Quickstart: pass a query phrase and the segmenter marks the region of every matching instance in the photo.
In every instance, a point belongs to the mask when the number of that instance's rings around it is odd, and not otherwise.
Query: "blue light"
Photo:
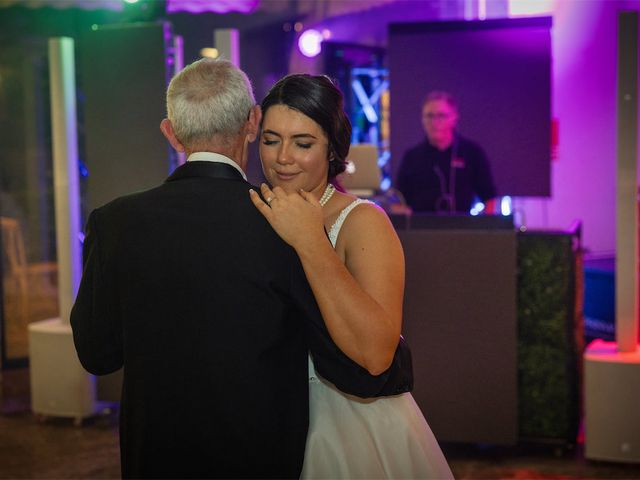
[[[378,160],[378,165],[380,168],[384,168],[387,164],[390,159],[391,153],[390,155],[390,151],[383,151]]]
[[[480,202],[478,202],[474,204],[470,210],[470,215],[475,216],[476,216],[483,212],[485,207],[484,203]]]
[[[89,171],[86,165],[83,161],[79,159],[78,162],[79,173],[82,178],[87,178],[89,175]]]
[[[360,81],[356,79],[352,83],[352,87],[362,107],[364,113],[370,123],[378,123],[378,117]]]

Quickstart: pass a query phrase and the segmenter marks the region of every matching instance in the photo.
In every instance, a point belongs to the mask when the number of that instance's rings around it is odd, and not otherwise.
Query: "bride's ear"
[[[260,105],[256,105],[251,108],[247,122],[247,139],[251,142],[255,141],[258,135],[261,120],[262,116]]]

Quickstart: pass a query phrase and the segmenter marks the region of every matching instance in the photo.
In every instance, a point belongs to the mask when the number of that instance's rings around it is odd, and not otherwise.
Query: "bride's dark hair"
[[[350,121],[344,111],[343,95],[336,85],[326,76],[316,76],[305,74],[292,74],[282,78],[268,92],[261,105],[263,118],[269,108],[274,105],[284,105],[300,112],[315,121],[323,130],[328,138],[329,167],[327,179],[332,180],[346,169],[346,158],[349,151],[352,128]]]

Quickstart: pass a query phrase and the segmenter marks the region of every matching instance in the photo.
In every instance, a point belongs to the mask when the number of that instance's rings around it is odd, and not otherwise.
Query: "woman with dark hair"
[[[351,134],[351,125],[343,109],[343,97],[339,90],[327,77],[295,74],[285,77],[275,84],[262,102],[263,115],[260,152],[264,174],[273,189],[263,184],[261,190],[265,203],[256,192],[250,192],[253,202],[279,235],[297,251],[332,339],[345,354],[373,375],[384,373],[391,364],[400,338],[404,281],[404,257],[401,244],[386,214],[374,204],[337,190],[332,182],[345,169]],[[310,422],[302,478],[452,478],[451,472],[434,436],[410,393],[365,400],[345,394],[317,374],[310,357]]]

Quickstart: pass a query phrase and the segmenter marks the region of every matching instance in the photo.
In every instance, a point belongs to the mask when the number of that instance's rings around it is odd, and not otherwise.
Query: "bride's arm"
[[[299,255],[307,277],[332,339],[345,354],[373,374],[380,374],[390,366],[400,336],[404,285],[404,257],[398,237],[386,215],[376,207],[369,205],[362,205],[355,208],[348,216],[340,231],[338,248],[344,248],[345,264],[341,260],[328,241],[318,245],[308,242],[294,247]]]
[[[256,195],[252,195],[254,202],[274,228],[296,251],[299,256],[330,335],[338,347],[349,357],[374,375],[382,373],[390,366],[400,336],[404,285],[404,257],[399,240],[390,222],[384,213],[376,207],[369,205],[359,206],[350,213],[341,229],[338,248],[344,249],[345,264],[340,258],[327,239],[322,226],[321,208],[316,200],[310,196],[287,195],[279,189],[274,189],[278,196],[269,209]]]

